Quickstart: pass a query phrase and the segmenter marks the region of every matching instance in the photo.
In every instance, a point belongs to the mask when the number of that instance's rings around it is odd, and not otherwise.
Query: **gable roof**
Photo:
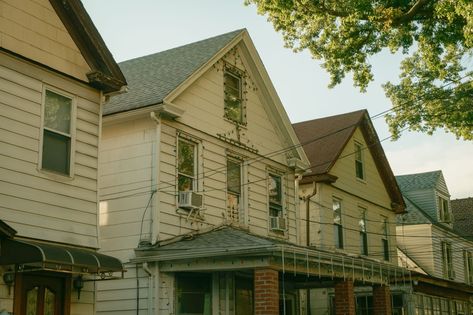
[[[400,225],[425,224],[436,224],[436,221],[426,212],[422,208],[417,205],[411,200],[408,197],[404,196],[406,207],[406,212],[401,216],[397,216],[397,223]]]
[[[129,92],[121,95],[116,96],[108,103],[104,107],[104,115],[108,115],[140,108],[162,103],[165,97],[167,96],[241,33],[246,30],[242,29],[164,51],[122,62],[119,65],[128,81]]]
[[[471,222],[471,218],[473,214],[473,197],[451,200],[450,204],[454,219],[453,222],[453,229],[462,236],[471,240],[473,240],[473,225]]]
[[[92,70],[87,76],[91,85],[105,93],[118,92],[127,84],[124,76],[106,45],[85,9],[80,0],[49,0],[51,4],[86,61]]]
[[[395,178],[375,130],[373,126],[367,110],[360,110],[352,112],[336,115],[293,124],[294,129],[304,150],[309,158],[312,172],[304,177],[303,182],[317,181],[322,178],[326,178],[332,168],[339,158],[345,147],[357,128],[361,130],[385,187],[393,203],[393,207],[396,213],[403,213],[405,204]]]
[[[437,184],[441,177],[443,178],[442,172],[439,170],[435,170],[437,171],[432,171],[428,172],[412,174],[400,175],[396,176],[396,179],[401,190],[402,191],[408,191],[428,189],[435,189],[437,186]]]

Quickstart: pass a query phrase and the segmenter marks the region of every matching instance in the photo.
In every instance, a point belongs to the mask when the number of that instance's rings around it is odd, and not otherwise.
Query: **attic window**
[[[224,116],[228,119],[239,124],[244,124],[244,119],[243,104],[242,77],[241,72],[237,70],[232,68],[226,68],[224,72]]]
[[[439,214],[439,218],[441,222],[450,223],[451,221],[450,211],[449,207],[448,200],[443,198],[439,196],[438,199]]]
[[[363,155],[363,149],[361,144],[356,142],[355,143],[355,165],[356,177],[360,179],[365,180],[364,166]]]

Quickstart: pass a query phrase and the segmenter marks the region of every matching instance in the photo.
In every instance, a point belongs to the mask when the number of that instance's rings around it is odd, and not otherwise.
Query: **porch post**
[[[255,305],[255,315],[279,315],[279,286],[278,271],[270,269],[255,269],[254,274],[254,283]]]
[[[392,309],[391,296],[390,287],[385,285],[374,285],[373,288],[373,315],[392,315]]]
[[[340,281],[335,284],[335,298],[334,302],[335,306],[335,315],[355,315],[355,304],[354,285],[353,280],[348,279],[344,281]]]

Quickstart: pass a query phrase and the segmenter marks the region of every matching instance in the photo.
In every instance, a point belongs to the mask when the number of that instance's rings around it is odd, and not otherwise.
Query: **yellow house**
[[[95,295],[94,282],[88,280],[107,278],[114,272],[122,271],[121,262],[115,258],[98,253],[98,150],[101,122],[102,105],[109,96],[122,90],[126,81],[79,0],[0,0],[0,276],[0,311],[18,314],[95,314]]]
[[[301,225],[301,241],[307,246],[347,255],[366,265],[375,264],[378,273],[393,276],[392,267],[397,266],[396,235],[396,214],[403,212],[405,207],[403,199],[372,123],[366,110],[354,112],[297,123],[293,126],[310,161],[310,172],[304,175],[299,190],[302,201],[300,209]],[[371,301],[366,300],[368,296],[389,292],[389,282],[364,281],[360,282],[354,273],[332,283],[320,284],[317,290],[311,290],[311,310],[317,314],[329,308],[333,309],[346,294],[337,294],[337,286],[344,284],[348,286],[350,304],[355,307],[353,293],[357,292],[356,303],[357,311],[363,311]],[[377,311],[385,315],[386,309]],[[331,289],[335,286],[335,292]]]

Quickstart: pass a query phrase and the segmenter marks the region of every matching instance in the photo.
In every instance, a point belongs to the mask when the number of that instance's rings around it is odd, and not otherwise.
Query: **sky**
[[[402,55],[385,52],[370,59],[375,79],[370,85],[366,93],[361,93],[353,85],[350,75],[339,85],[332,89],[328,88],[329,78],[319,61],[313,60],[308,52],[294,53],[291,49],[285,48],[281,34],[276,32],[264,16],[258,15],[255,6],[245,6],[242,0],[176,0],[172,1],[156,0],[81,0],[116,61],[119,62],[169,49],[242,28],[247,29],[292,123],[364,109],[372,116],[391,108],[391,103],[385,95],[381,85],[387,81],[396,82]],[[473,197],[473,142],[458,140],[452,135],[439,130],[431,136],[415,132],[404,132],[398,141],[383,140],[383,147],[394,174],[400,175],[438,170],[442,170],[452,199]],[[381,140],[390,137],[387,125],[382,117],[372,121]]]

